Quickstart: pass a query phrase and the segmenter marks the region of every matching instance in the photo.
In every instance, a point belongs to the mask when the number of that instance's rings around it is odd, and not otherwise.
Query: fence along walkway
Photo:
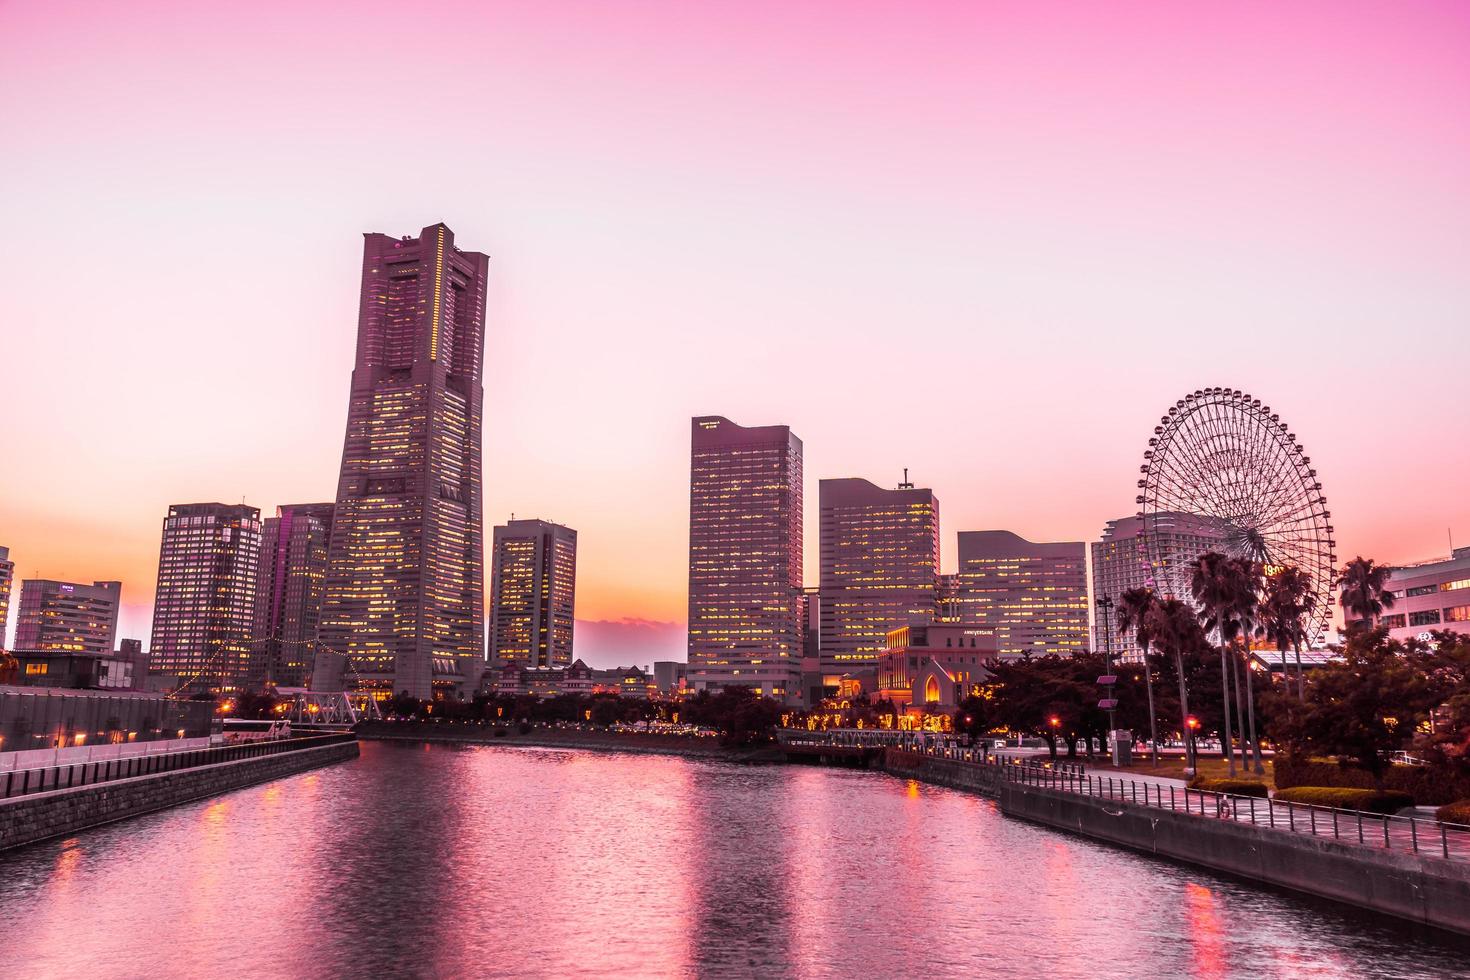
[[[1038,765],[1004,765],[1003,777],[1006,781],[1119,802],[1198,815],[1203,818],[1232,820],[1292,833],[1331,838],[1347,843],[1470,862],[1470,826],[1413,817],[1404,817],[1168,786],[1111,776],[1079,775],[1066,771],[1054,771]]]
[[[336,734],[291,738],[177,752],[125,757],[97,762],[67,764],[38,768],[15,770],[0,774],[0,800],[41,792],[90,785],[145,775],[301,750],[356,739],[355,733]]]
[[[935,742],[932,735],[922,742],[913,733],[845,729],[826,732],[781,731],[793,742],[851,745],[890,745],[923,755],[1002,770],[1002,779],[1015,783],[1200,816],[1209,819],[1228,819],[1287,832],[1334,839],[1345,843],[1470,862],[1470,826],[1414,817],[1404,817],[1198,790],[1112,776],[1087,775],[1082,766],[1033,757],[1011,758],[998,762],[982,747],[962,746],[951,740]]]

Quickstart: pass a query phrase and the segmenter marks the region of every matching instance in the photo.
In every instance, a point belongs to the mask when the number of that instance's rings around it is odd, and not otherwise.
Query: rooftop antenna
[[[913,483],[909,481],[908,473],[908,469],[906,466],[903,471],[903,480],[899,485],[898,489],[913,489],[914,487]]]

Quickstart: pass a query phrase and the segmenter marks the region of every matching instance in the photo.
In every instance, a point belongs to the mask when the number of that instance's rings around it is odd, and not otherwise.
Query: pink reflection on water
[[[1185,885],[1184,894],[1188,933],[1193,947],[1193,972],[1195,976],[1206,978],[1224,977],[1226,973],[1226,950],[1224,933],[1215,904],[1214,896],[1209,888],[1190,882]]]

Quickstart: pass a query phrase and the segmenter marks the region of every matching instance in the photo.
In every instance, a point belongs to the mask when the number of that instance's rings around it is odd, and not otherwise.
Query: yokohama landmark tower
[[[351,659],[341,683],[385,697],[404,691],[417,698],[473,691],[483,662],[483,539],[481,465],[482,361],[488,256],[455,248],[453,233],[442,223],[425,227],[417,238],[365,235],[357,348],[318,636],[324,647]],[[319,661],[318,675],[330,676]]]

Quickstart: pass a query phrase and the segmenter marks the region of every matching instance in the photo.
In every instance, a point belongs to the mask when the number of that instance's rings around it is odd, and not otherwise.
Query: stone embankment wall
[[[897,748],[885,749],[882,764],[882,769],[890,774],[990,796],[998,797],[1000,789],[1000,777],[996,768],[937,758]]]
[[[385,721],[361,723],[354,731],[364,740],[408,741],[490,745],[502,747],[560,748],[643,754],[676,755],[744,762],[779,761],[779,755],[770,749],[735,749],[721,746],[717,738],[633,732],[610,732],[576,729],[560,729],[538,726],[523,735],[514,727],[468,722],[440,722]],[[495,736],[497,727],[506,734]]]
[[[1160,856],[1368,909],[1470,936],[1470,862],[1370,847],[1229,820],[1211,820],[1198,816],[1005,782],[1000,789],[1001,810],[1005,814]]]
[[[357,741],[345,741],[257,757],[219,763],[0,800],[0,850],[79,831],[356,757],[360,752]]]
[[[1470,863],[1398,850],[1384,850],[1229,820],[1221,820],[1003,781],[997,769],[888,749],[882,764],[888,773],[998,798],[1002,813],[1141,852],[1336,901],[1463,935],[1470,935]]]

